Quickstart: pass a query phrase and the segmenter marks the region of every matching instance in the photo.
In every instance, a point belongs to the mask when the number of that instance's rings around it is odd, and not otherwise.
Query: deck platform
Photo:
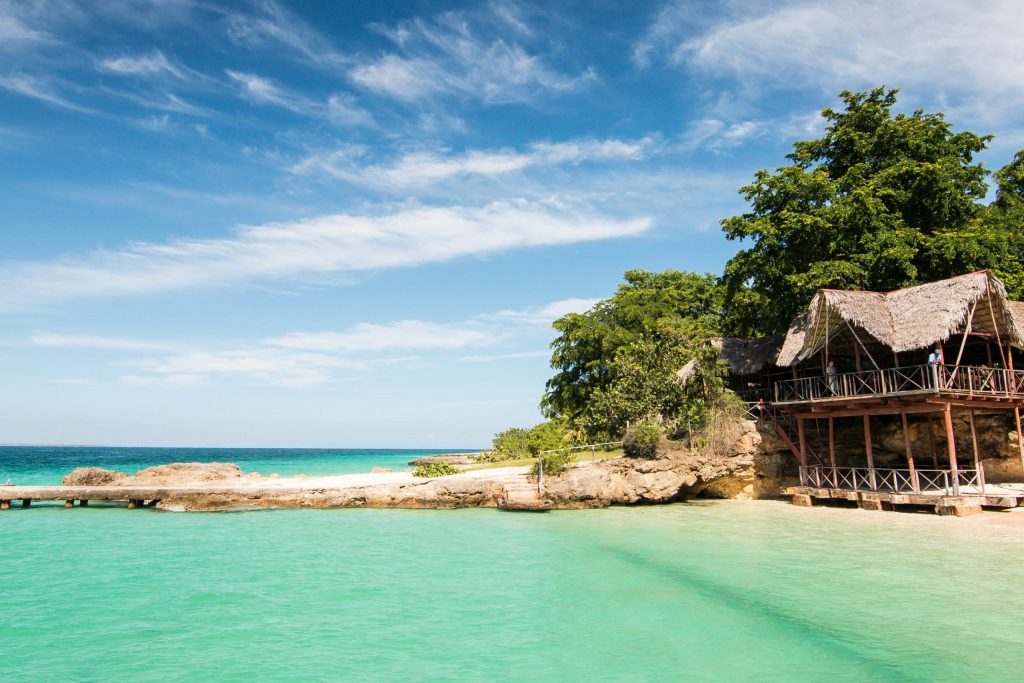
[[[875,510],[894,510],[901,507],[909,508],[932,508],[936,514],[962,516],[980,513],[984,508],[1007,509],[1024,506],[1024,484],[994,485],[985,485],[985,493],[974,487],[962,487],[959,495],[951,495],[943,491],[901,492],[863,491],[796,486],[787,488],[785,494],[792,496],[792,504],[809,507],[818,502],[825,504],[836,502],[855,502],[860,509]]]

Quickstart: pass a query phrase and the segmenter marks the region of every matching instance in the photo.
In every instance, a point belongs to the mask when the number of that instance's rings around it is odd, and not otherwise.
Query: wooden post
[[[0,500],[0,510],[6,510],[10,508],[10,501],[6,500]]]
[[[799,445],[800,463],[802,467],[807,467],[806,446],[806,438],[804,422],[804,418],[798,416],[797,420],[798,424],[798,439]]]
[[[854,346],[855,356],[855,365],[857,372],[862,372],[862,364],[861,357],[860,348],[859,344]]]
[[[909,433],[908,421],[906,413],[902,412],[901,414],[904,438],[908,464],[909,473],[912,487],[915,493],[920,491],[920,490],[912,448],[912,444]]]
[[[828,419],[829,454],[831,467],[836,468],[836,455],[834,439],[834,418],[830,416]]]
[[[971,432],[975,469],[977,473],[979,487],[984,491],[984,478],[982,472],[982,467],[979,452],[979,448],[978,439],[975,426],[974,414],[975,410],[969,410],[969,423]]]
[[[935,444],[933,424],[933,419],[929,415],[927,419],[930,451],[933,467],[934,470],[938,470],[938,466],[937,453]]]
[[[874,465],[870,423],[870,416],[864,414],[863,418],[866,448],[867,463],[869,470],[869,477],[872,490],[877,490]]]
[[[66,508],[73,508],[74,506],[74,500],[72,499],[67,499],[64,506]]]
[[[986,341],[986,350],[988,365],[990,367],[992,367],[993,363],[991,344],[990,342]]]
[[[949,461],[951,472],[953,494],[959,497],[959,478],[956,449],[951,405],[946,402],[944,414],[947,439],[947,448]]]
[[[1020,410],[1019,406],[1014,405],[1014,414],[1019,453],[1022,467],[1022,473],[1024,473],[1024,437],[1022,437],[1022,428]],[[1012,346],[1007,343],[1007,356],[1008,362],[1007,366],[1010,372],[1010,379],[1013,383],[1015,389],[1016,387],[1016,382],[1013,377],[1014,365]]]

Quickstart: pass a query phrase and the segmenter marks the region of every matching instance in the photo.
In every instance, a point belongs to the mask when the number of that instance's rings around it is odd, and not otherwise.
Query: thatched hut
[[[883,368],[923,362],[931,349],[938,345],[947,363],[954,361],[946,355],[953,352],[960,361],[967,352],[972,360],[991,364],[1004,361],[998,352],[1008,344],[1019,349],[1024,348],[1024,303],[1009,300],[1003,283],[990,271],[980,271],[952,278],[889,292],[819,290],[807,308],[791,325],[776,361],[782,367],[797,366],[820,355],[820,360],[833,359],[844,363],[850,371],[856,366]]]

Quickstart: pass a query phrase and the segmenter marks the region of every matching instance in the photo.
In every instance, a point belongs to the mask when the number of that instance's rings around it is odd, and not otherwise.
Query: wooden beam
[[[953,489],[953,495],[959,495],[959,478],[955,439],[954,428],[952,418],[952,408],[948,403],[944,412],[947,441],[947,451],[951,473]]]
[[[902,406],[876,406],[859,408],[839,409],[827,412],[797,412],[791,413],[806,419],[815,419],[823,417],[855,417],[867,415],[895,415],[901,412],[914,413],[937,413],[945,409],[940,405],[925,403]]]
[[[857,371],[862,371],[859,362],[860,357],[859,349],[862,348],[874,366],[876,370],[881,368],[874,359],[870,352],[862,342],[849,321],[844,319],[848,328],[857,342],[858,346],[854,346],[858,363]]]
[[[909,473],[913,488],[915,492],[919,492],[919,486],[913,454],[912,445],[909,432],[907,413],[902,411],[901,416],[904,439],[908,465]]]
[[[870,416],[864,414],[863,419],[867,464],[869,471],[869,476],[871,484],[873,490],[877,488],[876,484],[874,467],[873,450],[870,423]]]
[[[834,419],[831,415],[828,419],[828,428],[829,450],[830,464],[834,469],[836,466],[836,455],[834,437]]]
[[[798,416],[798,430],[799,452],[801,466],[807,466],[806,449],[806,438],[804,422],[804,418]]]
[[[969,422],[971,434],[975,469],[980,473],[981,470],[978,439],[975,426],[974,414],[975,410],[969,410]]]
[[[966,343],[970,334],[977,303],[976,300],[972,305],[966,322],[965,324],[960,347],[957,357],[955,365],[959,366],[962,358]]]

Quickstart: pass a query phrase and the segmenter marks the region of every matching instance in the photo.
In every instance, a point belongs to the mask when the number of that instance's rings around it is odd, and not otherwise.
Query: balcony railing
[[[898,395],[902,394],[950,392],[964,395],[1024,397],[1024,371],[978,366],[919,365],[839,374],[833,378],[818,376],[779,381],[774,384],[775,403],[803,402],[839,398]]]
[[[943,470],[920,470],[856,467],[800,466],[800,485],[817,488],[864,492],[909,493],[942,493],[946,495],[960,495],[965,487],[974,487],[976,493],[984,494],[985,484],[983,472],[975,469]]]

